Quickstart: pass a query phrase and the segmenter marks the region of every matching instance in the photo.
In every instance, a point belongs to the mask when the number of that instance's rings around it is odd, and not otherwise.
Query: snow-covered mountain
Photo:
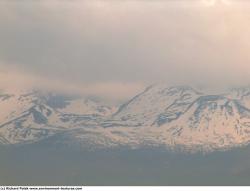
[[[153,85],[149,87],[143,92],[121,106],[117,112],[113,116],[114,120],[122,121],[124,125],[126,124],[134,126],[150,126],[162,123],[160,114],[168,115],[169,120],[176,118],[180,113],[184,111],[186,107],[190,105],[193,101],[203,94],[199,92],[192,88],[187,86],[167,87],[163,83],[158,85]]]
[[[132,147],[151,146],[163,146],[170,149],[177,149],[186,150],[191,152],[198,151],[208,151],[229,149],[231,148],[248,144],[250,140],[250,87],[241,87],[231,88],[219,93],[208,93],[209,91],[199,89],[188,86],[179,86],[169,87],[164,84],[156,84],[147,88],[141,93],[122,105],[117,110],[90,99],[76,97],[70,98],[53,94],[43,94],[34,91],[30,93],[14,95],[8,94],[0,94],[0,143],[7,144],[30,143],[48,139],[53,139],[56,135],[57,141],[61,144],[75,144],[91,148],[100,148],[126,146]]]
[[[15,94],[9,94],[5,93],[0,95],[0,142],[6,144],[24,143],[38,141],[62,131],[68,129],[81,126],[96,125],[103,117],[108,115],[112,112],[112,108],[100,104],[90,99],[76,97],[72,98],[49,93],[42,93],[38,91],[31,91],[29,92],[19,92]]]

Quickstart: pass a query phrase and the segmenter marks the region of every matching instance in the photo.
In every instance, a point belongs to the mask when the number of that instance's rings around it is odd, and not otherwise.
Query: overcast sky
[[[100,94],[121,99],[125,99],[140,91],[147,85],[161,81],[171,84],[217,83],[226,84],[234,84],[239,83],[250,84],[250,4],[245,1],[224,0],[116,0],[26,0],[0,0],[0,60],[1,78],[0,86],[15,86],[23,84],[33,85],[54,86],[58,88],[87,93]]]

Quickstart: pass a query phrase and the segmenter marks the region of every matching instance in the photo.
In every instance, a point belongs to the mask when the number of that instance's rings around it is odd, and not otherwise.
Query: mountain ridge
[[[169,87],[164,84],[155,84],[148,87],[142,92],[123,104],[117,109],[99,103],[85,98],[65,98],[54,96],[51,97],[46,95],[40,96],[38,92],[34,92],[21,95],[14,95],[4,94],[0,95],[0,107],[3,108],[9,104],[8,112],[1,117],[0,126],[0,143],[5,144],[17,144],[37,142],[61,132],[64,132],[64,137],[69,136],[65,139],[72,143],[77,142],[83,145],[93,145],[90,147],[111,147],[128,146],[132,148],[136,148],[142,146],[155,146],[163,145],[167,148],[181,147],[185,150],[194,152],[199,150],[208,151],[229,149],[235,147],[249,144],[250,138],[250,87],[233,88],[229,89],[223,93],[213,94],[209,94],[204,91],[188,86],[175,86]],[[6,119],[5,124],[3,119]]]

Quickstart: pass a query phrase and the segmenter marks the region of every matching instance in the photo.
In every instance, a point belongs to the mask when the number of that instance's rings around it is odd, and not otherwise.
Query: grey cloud
[[[0,8],[0,58],[2,62],[18,66],[29,72],[47,77],[62,79],[78,83],[103,82],[134,82],[153,83],[157,81],[167,81],[171,83],[178,83],[191,82],[199,80],[210,81],[223,81],[227,82],[236,81],[249,81],[249,68],[248,63],[250,58],[247,51],[250,47],[250,43],[247,42],[250,36],[250,29],[247,25],[250,18],[250,14],[245,5],[218,5],[210,8],[200,1],[192,1],[173,4],[168,1],[95,1],[58,1],[54,0],[37,1],[25,0],[21,2],[2,0]]]

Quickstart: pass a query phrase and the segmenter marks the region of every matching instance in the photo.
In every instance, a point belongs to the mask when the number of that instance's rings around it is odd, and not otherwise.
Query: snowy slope
[[[176,113],[178,113],[178,110],[183,110],[189,104],[193,102],[197,97],[201,95],[201,93],[195,90],[191,87],[185,86],[169,87],[164,84],[157,84],[149,87],[143,92],[132,99],[120,107],[118,111],[113,115],[112,121],[106,123],[105,126],[113,126],[112,123],[119,121],[122,125],[129,126],[149,126],[155,124],[156,120],[159,116],[163,112],[170,107],[176,110]]]
[[[172,149],[179,149],[191,152],[221,150],[249,144],[250,140],[250,87],[240,87],[232,88],[218,92],[208,93],[209,91],[202,91],[192,87],[186,86],[181,86],[169,87],[164,84],[157,84],[147,88],[141,93],[122,105],[116,112],[112,107],[105,106],[97,102],[90,99],[77,97],[73,98],[65,97],[52,94],[42,94],[38,92],[34,92],[14,95],[6,93],[0,95],[1,120],[0,123],[0,143],[5,144],[11,144],[30,143],[47,139],[48,137],[61,136],[61,144],[75,144],[91,148],[104,148],[126,146],[134,148],[144,146],[162,146]]]
[[[0,118],[0,143],[8,143],[12,144],[30,142],[39,141],[58,132],[63,131],[66,129],[82,126],[97,125],[97,123],[104,115],[108,115],[109,111],[109,108],[90,101],[80,103],[78,99],[60,99],[56,96],[51,96],[51,94],[46,94],[36,91],[32,91],[28,92],[19,92],[16,94],[4,94],[0,95]],[[78,103],[77,107],[73,107]]]
[[[116,139],[118,141],[110,141],[126,145],[133,143],[132,146],[141,145],[165,145],[170,148],[177,147],[189,150],[204,150],[227,149],[236,146],[249,144],[250,138],[250,110],[249,108],[250,88],[235,88],[227,90],[222,94],[206,95],[205,91],[202,93],[190,87],[175,87],[167,88],[162,85],[156,85],[148,88],[143,92],[121,107],[117,113],[113,117],[114,120],[107,121],[110,123],[104,123],[105,127],[113,127],[111,128],[106,128],[105,132],[110,134],[110,140]]]
[[[58,110],[60,111],[60,112],[69,114],[86,115],[90,115],[94,114],[102,116],[106,116],[111,115],[115,108],[110,107],[101,105],[96,102],[93,101],[93,100],[81,98],[76,99],[72,100],[63,108]]]

